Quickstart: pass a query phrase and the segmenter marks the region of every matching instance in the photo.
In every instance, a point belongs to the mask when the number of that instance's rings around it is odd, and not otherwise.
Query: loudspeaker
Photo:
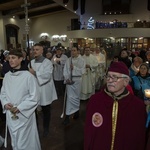
[[[71,19],[71,30],[80,30],[80,23],[78,19]]]
[[[150,12],[150,0],[148,0],[147,3],[147,8]]]

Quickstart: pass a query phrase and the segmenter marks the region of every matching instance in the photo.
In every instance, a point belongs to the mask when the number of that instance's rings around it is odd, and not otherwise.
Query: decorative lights
[[[67,40],[67,35],[59,35],[61,36],[57,35],[53,35],[52,38],[53,41],[56,42],[60,41],[60,40],[64,42]]]
[[[64,43],[67,39],[67,35],[61,35],[60,38]]]
[[[94,25],[95,19],[94,21],[93,17],[90,17],[89,21],[88,19],[87,29],[94,29]]]
[[[53,35],[52,38],[54,42],[60,41],[59,40],[59,35]]]
[[[42,38],[40,39],[44,39],[48,37],[50,35],[47,33],[41,33],[40,37]]]

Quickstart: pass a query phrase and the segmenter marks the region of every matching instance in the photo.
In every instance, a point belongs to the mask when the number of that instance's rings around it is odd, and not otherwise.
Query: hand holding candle
[[[145,89],[144,92],[145,92],[145,96],[146,98],[150,98],[150,89]]]

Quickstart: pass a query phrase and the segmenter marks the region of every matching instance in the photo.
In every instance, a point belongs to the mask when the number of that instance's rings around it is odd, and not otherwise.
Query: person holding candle
[[[145,92],[145,96],[150,99],[150,89],[147,89],[143,92]]]
[[[84,135],[84,150],[144,150],[145,146],[145,136],[146,130],[145,126],[146,122],[146,114],[144,102],[142,101],[136,96],[130,93],[126,88],[129,82],[129,71],[126,65],[122,62],[113,62],[108,69],[107,75],[105,76],[106,80],[106,87],[99,92],[92,96],[89,101],[87,106],[85,126]]]
[[[147,132],[146,140],[147,146],[150,150],[150,108],[149,110],[150,106],[150,91],[147,89],[150,89],[150,80],[149,67],[147,63],[142,63],[144,64],[141,64],[139,68],[139,73],[138,71],[137,75],[133,76],[132,79],[131,85],[133,89],[135,95],[139,97],[139,98],[143,100],[146,106],[147,116],[147,120],[146,124]]]
[[[147,100],[145,96],[144,91],[146,89],[150,89],[150,74],[148,72],[149,68],[147,64],[146,63],[142,63],[139,68],[139,73],[138,71],[137,75],[133,76],[131,79],[131,83],[130,83],[133,89],[135,95],[142,99],[143,100]]]

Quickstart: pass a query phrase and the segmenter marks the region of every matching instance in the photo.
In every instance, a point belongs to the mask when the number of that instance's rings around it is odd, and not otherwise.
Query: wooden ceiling
[[[45,15],[49,13],[53,13],[58,12],[65,11],[66,9],[53,1],[54,0],[27,0],[28,4],[29,4],[28,9],[28,17],[30,18],[37,17],[43,15]],[[3,16],[12,15],[16,16],[16,15],[21,19],[25,18],[24,8],[23,6],[25,2],[25,0],[0,0],[0,11],[1,11]]]

